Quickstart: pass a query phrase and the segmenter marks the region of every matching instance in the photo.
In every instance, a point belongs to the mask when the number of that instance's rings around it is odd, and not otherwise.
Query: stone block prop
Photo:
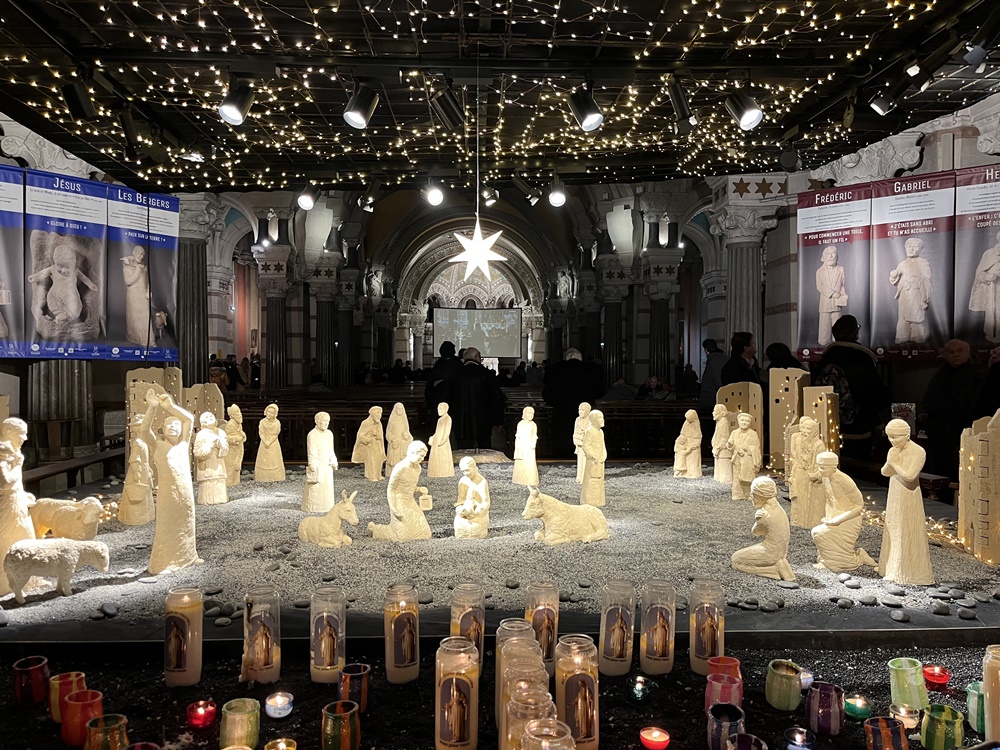
[[[975,530],[976,511],[979,498],[980,464],[977,455],[977,449],[980,438],[987,432],[991,417],[984,417],[973,422],[971,426],[963,430],[960,439],[960,456],[958,501],[959,517],[957,533],[967,551],[974,552],[976,535]]]
[[[978,486],[974,486],[973,542],[971,551],[979,558],[989,564],[1000,561],[1000,534],[995,532],[1000,526],[1000,410],[988,422],[987,428],[975,436],[975,469],[978,480]]]
[[[762,451],[764,447],[763,404],[763,395],[761,387],[755,383],[744,382],[723,386],[717,393],[717,403],[725,405],[729,411],[737,413],[748,413],[752,418],[751,428],[757,433]]]
[[[784,457],[787,452],[784,445],[784,435],[786,428],[795,423],[802,414],[803,390],[810,382],[810,374],[799,368],[777,368],[769,371],[769,449],[770,461],[769,468],[775,471],[782,471],[784,467]]]

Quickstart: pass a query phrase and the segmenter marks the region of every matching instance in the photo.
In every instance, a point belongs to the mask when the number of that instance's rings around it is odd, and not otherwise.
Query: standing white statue
[[[229,418],[225,423],[225,431],[229,449],[225,458],[227,473],[227,486],[239,485],[244,455],[244,448],[247,437],[243,429],[243,418],[240,406],[233,404],[228,407],[227,412]]]
[[[891,445],[881,474],[890,478],[881,551],[879,559],[878,572],[886,580],[902,584],[927,585],[934,582],[934,574],[931,565],[922,496],[918,478],[927,457],[924,449],[910,440],[910,426],[902,419],[892,419],[884,429]]]
[[[382,472],[386,457],[384,435],[381,421],[383,410],[378,406],[374,406],[369,409],[369,417],[362,421],[358,431],[351,459],[353,463],[364,463],[364,477],[370,481],[380,481],[384,478]]]
[[[575,454],[577,458],[577,465],[576,482],[582,485],[584,478],[586,459],[586,455],[582,447],[585,434],[590,425],[590,415],[592,408],[590,404],[586,402],[581,402],[578,408],[578,417],[575,421],[574,426],[573,441],[575,448]]]
[[[580,503],[600,507],[605,506],[605,464],[607,457],[607,453],[603,429],[605,422],[603,414],[600,410],[593,409],[590,414],[591,425],[585,434],[583,446],[586,457],[585,475],[581,490]]]
[[[926,311],[931,301],[932,293],[932,271],[927,260],[919,256],[924,247],[924,241],[916,237],[910,237],[904,243],[905,257],[889,275],[889,282],[896,287],[895,297],[898,307],[898,314],[895,338],[895,343],[899,344],[907,342],[925,343],[930,332],[926,321]]]
[[[0,564],[12,546],[18,541],[35,539],[34,529],[28,508],[36,502],[34,496],[24,491],[22,477],[22,469],[24,458],[20,450],[27,437],[27,425],[23,420],[16,418],[7,418],[0,425]],[[11,592],[6,576],[0,576],[0,596]]]
[[[174,571],[203,562],[198,556],[196,548],[195,519],[195,504],[190,461],[191,448],[190,444],[194,423],[193,415],[174,403],[169,394],[164,393],[158,397],[151,388],[146,395],[147,410],[144,420],[145,424],[152,425],[158,410],[163,409],[167,414],[162,426],[163,438],[155,438],[154,457],[158,480],[156,496],[156,520],[154,537],[148,569],[154,575]]]
[[[286,475],[282,451],[279,441],[281,423],[277,418],[278,406],[272,403],[265,408],[265,417],[260,421],[258,430],[260,442],[256,459],[254,478],[256,482],[278,482],[285,481]]]
[[[817,548],[818,560],[814,567],[825,568],[834,572],[844,572],[854,570],[863,565],[878,566],[865,549],[856,547],[863,521],[864,498],[854,481],[846,474],[838,469],[839,459],[836,453],[825,451],[819,454],[816,459],[826,500],[825,514],[820,524],[813,528],[811,534]]]
[[[1000,343],[1000,231],[996,236],[996,243],[984,252],[976,269],[968,305],[969,311],[980,311],[985,313],[983,328],[985,339],[992,343]]]
[[[760,469],[762,462],[762,456],[759,436],[755,430],[751,429],[752,415],[742,411],[737,418],[738,428],[730,434],[727,447],[732,454],[732,499],[747,499],[750,495],[751,483]]]
[[[728,445],[732,427],[729,409],[723,404],[715,404],[712,415],[715,422],[715,428],[712,439],[712,451],[714,458],[714,477],[715,481],[726,484],[732,484],[732,453]]]
[[[430,439],[430,450],[427,474],[429,478],[453,477],[455,473],[453,456],[451,447],[450,436],[452,428],[452,418],[449,413],[449,404],[445,402],[440,402],[437,407],[438,419],[435,432]]]
[[[385,437],[387,442],[386,461],[386,471],[390,473],[395,464],[403,460],[406,455],[408,447],[413,440],[408,424],[408,419],[403,404],[397,402],[391,411],[385,431]]]
[[[698,413],[694,410],[687,410],[685,414],[685,421],[677,438],[674,445],[674,476],[688,478],[702,478],[701,450],[702,434]]]
[[[426,487],[417,487],[422,468],[421,463],[427,454],[427,447],[422,441],[412,441],[405,456],[392,470],[387,487],[387,497],[390,514],[390,523],[386,525],[378,525],[373,522],[368,523],[368,532],[375,540],[387,540],[401,542],[431,538],[432,533],[421,506],[425,497],[429,500]],[[421,497],[419,503],[413,496],[419,492]]]
[[[126,288],[125,312],[126,318],[126,337],[128,341],[145,346],[153,344],[154,338],[151,316],[149,278],[145,256],[145,248],[137,244],[133,249],[131,256],[122,258],[124,281]]]
[[[144,423],[144,414],[135,414],[130,425],[130,434],[131,444],[127,469],[117,513],[118,520],[125,525],[143,525],[155,519],[155,508],[153,496],[153,483],[150,462],[149,446],[154,442]]]
[[[791,522],[794,526],[811,529],[820,523],[825,514],[826,504],[826,497],[817,463],[817,455],[827,450],[820,434],[819,423],[814,419],[804,415],[799,421],[799,433],[793,434],[791,440],[793,460],[793,468],[789,483],[794,489],[795,500],[791,504]]]
[[[816,287],[819,294],[819,315],[818,342],[821,347],[828,345],[833,341],[832,326],[842,316],[842,310],[847,304],[848,298],[845,286],[845,268],[839,264],[837,246],[831,245],[824,248],[821,257],[821,264],[816,273]]]
[[[517,426],[515,436],[514,459],[512,483],[527,486],[536,486],[540,483],[535,454],[538,436],[537,427],[533,420],[534,409],[529,406],[522,409],[522,419]]]
[[[737,571],[772,579],[792,581],[796,578],[787,559],[788,544],[790,537],[790,527],[787,515],[778,502],[776,484],[771,478],[762,476],[754,479],[750,489],[751,498],[756,509],[752,535],[763,538],[761,542],[733,553],[731,559],[732,568]]]
[[[463,476],[458,485],[458,495],[455,506],[454,530],[456,538],[487,538],[490,520],[490,496],[488,483],[479,470],[472,456],[464,456],[459,463]]]
[[[333,471],[340,468],[335,454],[333,434],[329,429],[330,419],[329,413],[322,411],[315,414],[314,420],[315,426],[307,436],[307,457],[306,480],[301,509],[305,512],[314,513],[327,513],[336,502]]]
[[[215,416],[206,410],[200,417],[200,429],[195,438],[193,450],[197,469],[197,478],[199,483],[198,504],[205,505],[222,504],[228,502],[227,487],[227,471],[224,459],[228,452],[228,443],[224,430],[219,428]]]

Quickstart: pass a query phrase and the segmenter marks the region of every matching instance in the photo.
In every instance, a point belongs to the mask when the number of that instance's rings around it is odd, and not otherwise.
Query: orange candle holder
[[[75,692],[86,690],[85,673],[81,672],[68,672],[51,676],[49,683],[49,713],[52,720],[57,723],[61,723],[66,697]]]
[[[103,694],[95,690],[85,690],[72,693],[66,697],[62,711],[61,736],[64,742],[71,746],[80,747],[85,744],[87,737],[87,723],[92,719],[103,715]]]

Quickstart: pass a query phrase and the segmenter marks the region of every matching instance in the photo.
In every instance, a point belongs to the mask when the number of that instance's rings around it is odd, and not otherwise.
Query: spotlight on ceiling
[[[1000,5],[997,5],[977,32],[965,45],[966,51],[962,59],[969,65],[978,67],[984,63],[990,48],[994,46],[1000,33]]]
[[[437,185],[431,183],[421,189],[421,196],[432,206],[439,206],[443,201],[444,195],[442,189]]]
[[[676,77],[671,76],[667,86],[667,91],[675,116],[674,130],[677,135],[688,135],[698,123],[698,118],[690,109],[684,89]]]
[[[98,118],[97,111],[87,85],[81,79],[66,84],[61,87],[61,92],[71,116],[75,120],[92,121]]]
[[[218,109],[219,114],[222,120],[231,125],[238,126],[244,122],[253,104],[255,97],[255,92],[248,83],[235,80],[231,81],[230,86]]]
[[[911,82],[908,78],[900,77],[886,90],[875,95],[869,102],[872,109],[881,116],[885,116],[897,106],[898,101],[909,87]]]
[[[603,123],[604,117],[592,94],[592,83],[588,81],[585,85],[580,87],[570,95],[569,100],[570,109],[581,129],[585,132],[590,132],[600,127]]]
[[[528,185],[519,175],[514,174],[512,179],[514,184],[522,193],[530,205],[534,206],[539,200],[541,196],[541,191]]]
[[[137,159],[139,155],[138,150],[142,142],[136,126],[132,111],[129,107],[119,111],[118,116],[119,123],[124,135],[126,143],[126,156],[131,159]]]
[[[495,188],[492,188],[488,186],[483,186],[480,192],[480,195],[484,204],[488,207],[493,206],[498,201],[499,197],[498,193]]]
[[[454,92],[449,85],[439,89],[430,97],[429,102],[432,110],[444,128],[449,131],[458,131],[463,128],[465,120],[465,113]]]
[[[725,106],[727,110],[742,130],[747,131],[754,129],[763,120],[763,113],[756,100],[741,89],[730,94],[725,101]]]
[[[779,163],[783,170],[787,172],[794,172],[801,168],[801,159],[798,151],[792,147],[781,152],[779,156]]]
[[[933,77],[950,59],[958,46],[958,41],[954,36],[950,35],[943,43],[922,60],[908,65],[906,69],[907,74],[912,78],[914,83],[923,90],[929,85]]]
[[[358,205],[365,211],[369,213],[373,212],[375,203],[381,186],[381,180],[377,177],[372,180],[364,195],[358,199]]]
[[[320,190],[313,182],[309,182],[296,199],[298,207],[305,211],[311,211],[314,207],[320,195]]]
[[[550,205],[554,207],[560,207],[565,204],[567,198],[564,186],[557,174],[554,174],[548,197]]]
[[[353,92],[344,110],[343,117],[350,126],[356,129],[365,129],[379,103],[379,96],[369,85],[363,82],[357,82]]]

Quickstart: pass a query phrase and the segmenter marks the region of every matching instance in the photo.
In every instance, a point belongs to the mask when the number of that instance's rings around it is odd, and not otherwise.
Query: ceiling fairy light
[[[345,108],[343,115],[346,122],[355,129],[365,129],[380,101],[379,96],[367,83],[357,82]]]
[[[364,195],[358,199],[358,204],[365,212],[372,213],[377,199],[378,193],[381,187],[381,180],[375,176],[370,184]]]
[[[311,211],[314,207],[320,195],[320,189],[310,181],[297,197],[297,204],[303,211]]]
[[[242,125],[248,114],[255,100],[255,92],[248,83],[239,82],[234,79],[218,108],[219,114],[222,120],[231,125],[236,126]]]
[[[430,183],[421,189],[421,196],[432,206],[438,206],[443,202],[444,194],[440,186]]]
[[[550,204],[554,207],[562,207],[566,202],[567,198],[564,186],[557,174],[554,174],[551,185],[548,198]]]
[[[886,91],[876,94],[868,103],[874,111],[883,117],[897,106],[898,101],[910,86],[911,82],[909,78],[904,77],[899,77]]]
[[[674,130],[677,135],[688,135],[698,123],[698,118],[690,109],[685,91],[681,83],[675,76],[671,76],[667,86],[667,91],[675,116]]]
[[[588,82],[569,95],[569,103],[570,109],[580,128],[585,132],[591,132],[603,125],[604,117],[592,94],[592,83]]]
[[[465,122],[465,113],[455,94],[449,85],[437,90],[429,99],[429,103],[434,113],[443,126],[449,131],[454,132],[462,129]]]
[[[731,93],[725,100],[726,109],[742,130],[747,131],[754,129],[763,120],[763,113],[758,103],[742,88]]]
[[[541,191],[528,185],[516,172],[513,176],[512,180],[514,184],[522,193],[530,205],[534,206],[539,200],[541,196]]]
[[[994,46],[1000,33],[1000,5],[996,5],[987,19],[977,32],[965,45],[966,51],[962,59],[969,65],[977,67],[985,62],[990,48]]]

